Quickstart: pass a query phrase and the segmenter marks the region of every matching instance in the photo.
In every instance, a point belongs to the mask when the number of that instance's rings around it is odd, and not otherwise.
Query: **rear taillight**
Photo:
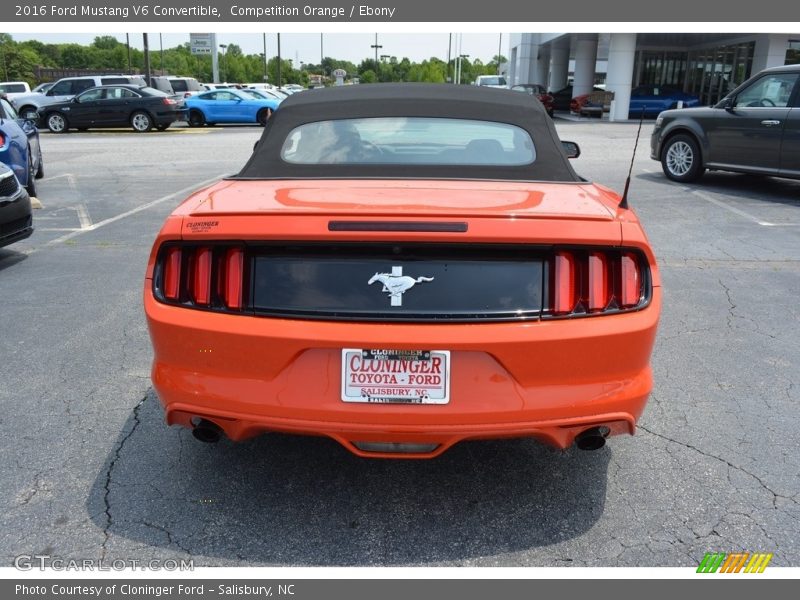
[[[224,295],[224,301],[227,308],[238,310],[242,307],[243,260],[244,254],[241,248],[232,248],[227,251],[225,256]]]
[[[544,313],[554,316],[566,316],[615,312],[638,308],[647,298],[645,259],[635,252],[612,250],[559,250],[554,253],[549,265],[548,305]]]
[[[166,105],[174,105],[177,103],[174,99],[165,97],[163,98],[162,99],[162,103]]]
[[[170,300],[178,300],[180,292],[181,266],[181,258],[182,256],[181,249],[177,247],[171,247],[166,251],[163,263],[163,272],[162,276],[163,284],[162,289],[164,297]]]
[[[4,147],[6,143],[6,139],[4,135],[1,132],[0,135],[0,147]]]
[[[162,300],[195,307],[239,311],[243,309],[244,251],[242,247],[227,245],[184,246],[170,245],[160,252],[154,289],[157,297]]]

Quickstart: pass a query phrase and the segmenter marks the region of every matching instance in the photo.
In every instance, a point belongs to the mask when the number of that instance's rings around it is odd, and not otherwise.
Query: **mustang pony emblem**
[[[377,281],[383,285],[382,291],[389,294],[391,301],[391,306],[402,306],[402,294],[418,283],[425,282],[431,282],[435,278],[422,276],[415,278],[402,275],[402,266],[392,266],[392,273],[382,273],[376,272],[367,283],[370,285]]]

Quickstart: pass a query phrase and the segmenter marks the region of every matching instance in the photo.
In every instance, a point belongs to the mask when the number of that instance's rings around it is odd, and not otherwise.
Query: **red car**
[[[242,172],[191,195],[167,219],[154,244],[145,276],[144,305],[154,351],[152,379],[169,423],[189,427],[201,441],[240,440],[270,431],[329,436],[358,456],[429,458],[466,439],[530,437],[560,448],[598,449],[611,434],[633,434],[652,387],[650,360],[661,303],[660,280],[653,253],[636,216],[612,190],[583,180],[572,170],[565,148],[577,156],[577,145],[560,141],[543,108],[519,93],[475,87],[416,84],[341,86],[289,97],[269,123]]]
[[[510,90],[526,93],[534,96],[541,102],[549,116],[553,118],[554,110],[554,97],[546,91],[544,86],[537,84],[516,84]]]

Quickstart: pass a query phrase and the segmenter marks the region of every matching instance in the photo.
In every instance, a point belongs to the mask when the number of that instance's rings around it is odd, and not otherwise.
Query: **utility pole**
[[[148,86],[151,85],[151,68],[149,50],[149,42],[147,33],[143,33],[143,42],[144,62],[145,80]]]
[[[500,59],[502,47],[502,31],[499,36],[498,52],[497,59],[497,74],[499,77],[500,73]]]
[[[164,72],[164,55],[163,44],[162,33],[159,33],[160,51],[160,68],[162,77],[165,73]]]
[[[277,87],[281,87],[282,83],[281,74],[281,50],[280,37],[280,33],[277,33],[277,56],[278,60],[277,71]]]
[[[375,44],[370,46],[375,50],[375,61],[376,67],[377,69],[378,59],[378,50],[382,48],[383,46],[378,44],[378,33],[376,33],[375,36]]]
[[[132,70],[131,49],[130,44],[129,33],[126,33],[127,58],[128,64],[128,73],[132,75]]]
[[[448,43],[447,61],[446,70],[446,79],[451,83],[455,82],[450,76],[450,65],[451,57],[452,37],[452,33],[450,33]]]
[[[324,58],[323,41],[323,33],[320,33],[320,63],[321,69],[323,62]],[[324,67],[323,69],[323,75],[324,73]]]
[[[220,64],[221,68],[221,72],[222,74],[221,76],[222,82],[223,84],[226,80],[225,73],[225,51],[228,45],[226,44],[219,44],[219,46],[222,50],[222,59]]]

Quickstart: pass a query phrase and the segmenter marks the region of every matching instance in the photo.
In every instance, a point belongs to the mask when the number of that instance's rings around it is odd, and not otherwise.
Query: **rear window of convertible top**
[[[507,123],[448,118],[410,117],[371,117],[373,118],[327,120],[303,124],[290,132],[282,146],[281,157],[286,162],[296,164],[392,164],[415,165],[478,165],[519,166],[534,163],[536,156],[534,144],[528,132],[521,128]]]

